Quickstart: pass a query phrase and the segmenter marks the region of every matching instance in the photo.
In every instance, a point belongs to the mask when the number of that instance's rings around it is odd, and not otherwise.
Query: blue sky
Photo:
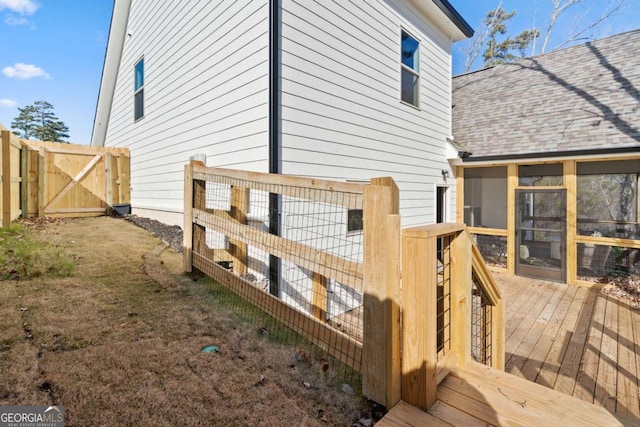
[[[43,99],[54,105],[54,112],[70,129],[70,142],[89,144],[91,135],[111,15],[113,0],[0,0],[0,123],[8,128],[18,113],[17,109]]]
[[[55,113],[70,129],[70,142],[89,145],[90,140],[113,4],[113,0],[0,0],[0,123],[8,128],[18,112],[17,108],[42,100],[53,104]],[[509,30],[514,34],[534,25],[542,26],[547,21],[550,11],[551,0],[503,0],[503,6],[506,11],[517,10],[518,14],[510,21]],[[551,48],[565,39],[575,17],[584,15],[583,23],[593,19],[609,4],[609,0],[584,0],[585,6],[577,5],[557,25]],[[640,0],[628,0],[629,8],[599,28],[600,37],[640,28]],[[478,28],[487,11],[496,7],[500,0],[450,0],[453,5],[474,28]],[[460,54],[461,44],[455,44],[454,49],[454,74],[461,73],[465,58]]]

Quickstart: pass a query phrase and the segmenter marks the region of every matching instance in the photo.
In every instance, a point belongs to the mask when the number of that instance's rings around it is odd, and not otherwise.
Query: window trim
[[[421,82],[420,65],[421,51],[420,47],[423,42],[410,31],[403,27],[400,27],[400,50],[399,54],[400,70],[400,88],[399,92],[400,98],[400,102],[403,104],[420,110],[421,92],[420,88]],[[404,64],[402,58],[402,39],[403,33],[417,42],[418,45],[417,50],[417,71]],[[402,99],[402,95],[403,89],[402,82],[403,70],[408,72],[417,78],[416,82],[418,87],[416,98],[416,104],[408,102]]]
[[[142,56],[135,62],[134,67],[134,104],[133,113],[134,123],[140,121],[145,117],[144,95],[145,81],[144,58],[146,57]],[[139,64],[142,64],[142,84],[140,87],[136,88],[137,83],[136,79],[137,69]],[[138,118],[137,114],[138,94],[142,99],[141,114]]]

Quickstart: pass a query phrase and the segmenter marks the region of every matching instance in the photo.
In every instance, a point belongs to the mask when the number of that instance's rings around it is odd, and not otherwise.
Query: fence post
[[[38,163],[38,217],[42,218],[45,216],[46,188],[46,183],[47,181],[46,176],[47,172],[46,150],[43,146],[39,148]]]
[[[29,153],[27,144],[22,144],[20,156],[21,156],[21,168],[20,172],[21,180],[21,199],[20,203],[21,207],[21,216],[24,218],[28,217],[29,184],[29,174],[28,159]]]
[[[119,153],[119,163],[120,177],[119,181],[120,189],[120,203],[131,203],[130,188],[130,151]]]
[[[106,208],[106,214],[111,215],[113,211],[113,179],[114,177],[112,165],[112,161],[113,157],[111,153],[105,150],[104,157],[105,176],[106,186],[105,190]]]
[[[183,262],[183,267],[186,272],[191,272],[193,268],[193,251],[203,254],[206,247],[206,232],[205,227],[193,224],[193,209],[206,210],[206,181],[194,180],[193,175],[194,166],[204,166],[203,162],[196,160],[191,160],[189,164],[185,166],[185,181],[183,223],[184,223],[183,238],[184,251]]]
[[[247,217],[248,199],[249,193],[248,189],[236,186],[231,187],[231,207],[230,214],[232,218],[240,224],[245,225],[247,224]],[[233,260],[233,272],[241,276],[247,272],[247,244],[234,240],[229,243],[232,245],[231,255]]]
[[[399,298],[400,280],[398,263],[400,259],[398,244],[399,240],[399,219],[390,220],[387,216],[399,214],[399,190],[392,178],[373,178],[365,189],[364,196],[364,297],[364,315],[362,376],[363,374],[363,394],[369,398],[390,408],[400,399],[400,368],[399,363],[400,341],[395,338],[399,336]]]
[[[184,199],[183,222],[183,268],[185,272],[192,272],[192,259],[193,229],[193,164],[191,163],[185,165],[184,174]]]
[[[313,271],[312,278],[312,316],[317,319],[325,323],[327,319],[327,300],[328,296],[327,283],[327,279],[323,276]]]
[[[10,133],[8,130],[1,130],[2,148],[1,146],[2,154],[2,227],[9,227],[11,223],[11,163],[10,148],[11,150]]]

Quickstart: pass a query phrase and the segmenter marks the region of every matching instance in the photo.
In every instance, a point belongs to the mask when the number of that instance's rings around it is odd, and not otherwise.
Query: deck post
[[[509,274],[514,275],[516,271],[517,258],[519,258],[519,244],[516,237],[516,200],[515,196],[516,188],[518,185],[518,168],[517,164],[511,163],[507,166],[508,173],[507,184],[507,220],[508,218],[507,229],[508,233],[507,240],[507,270]]]
[[[363,394],[369,398],[390,408],[400,400],[400,378],[399,305],[400,290],[399,263],[400,259],[399,248],[399,218],[389,219],[389,215],[399,215],[399,190],[392,178],[373,178],[364,191],[363,227],[364,235],[364,312],[362,373],[363,377]]]
[[[435,401],[437,392],[437,319],[436,315],[437,299],[436,279],[438,274],[436,236],[428,236],[419,229],[405,230],[402,237],[402,298],[403,302],[402,329],[402,400],[426,411]]]
[[[458,366],[464,366],[471,360],[471,307],[472,269],[472,257],[471,238],[466,229],[459,233],[451,241],[452,274],[451,281],[451,327],[452,347],[457,354],[457,360]]]
[[[577,270],[578,266],[577,253],[577,246],[575,238],[578,229],[577,224],[577,173],[575,160],[566,160],[563,165],[564,175],[564,179],[566,190],[566,236],[565,234],[566,244],[565,255],[566,261],[565,265],[566,271],[566,283],[571,284],[576,284],[577,280]]]
[[[462,166],[458,166],[455,168],[456,176],[456,191],[458,195],[456,198],[456,223],[464,223],[464,170],[465,170]]]

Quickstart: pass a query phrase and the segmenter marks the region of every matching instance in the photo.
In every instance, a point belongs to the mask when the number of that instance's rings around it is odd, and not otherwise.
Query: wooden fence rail
[[[439,224],[400,231],[399,190],[391,178],[373,178],[366,185],[206,167],[202,162],[192,161],[185,169],[184,244],[184,270],[198,269],[362,374],[363,395],[390,408],[402,399],[426,409],[435,401],[437,385],[450,369],[471,360],[472,349],[497,368],[504,363],[500,294],[487,269],[472,263],[473,256],[479,256],[463,224]],[[343,289],[352,297],[341,301],[343,309],[337,313],[334,297]],[[360,212],[362,230],[354,231],[349,217]],[[478,311],[475,319],[476,333],[472,336],[472,310]],[[355,255],[343,245],[355,242]]]
[[[63,217],[94,216],[108,214],[111,208],[116,205],[130,202],[130,158],[128,149],[95,147],[48,142],[21,140],[7,130],[1,129],[0,134],[0,175],[2,179],[0,203],[1,226],[5,227],[18,217],[38,216]]]
[[[200,270],[235,292],[347,365],[363,373],[363,393],[378,402],[400,399],[399,339],[388,341],[388,334],[399,338],[399,264],[400,226],[398,212],[398,189],[390,178],[372,179],[368,185],[213,168],[208,168],[197,161],[185,167],[184,265],[185,271]],[[349,216],[359,214],[363,221],[351,220],[362,225],[360,231],[348,229]],[[256,211],[266,213],[268,217],[248,225]],[[274,282],[271,276],[278,265],[284,266]],[[273,233],[274,217],[282,220]],[[283,286],[293,287],[291,298]],[[335,299],[340,293],[344,296],[338,305]],[[268,265],[262,272],[256,265]],[[336,306],[342,304],[342,310],[336,313]],[[259,275],[259,281],[248,279]],[[262,286],[257,283],[272,282]]]

